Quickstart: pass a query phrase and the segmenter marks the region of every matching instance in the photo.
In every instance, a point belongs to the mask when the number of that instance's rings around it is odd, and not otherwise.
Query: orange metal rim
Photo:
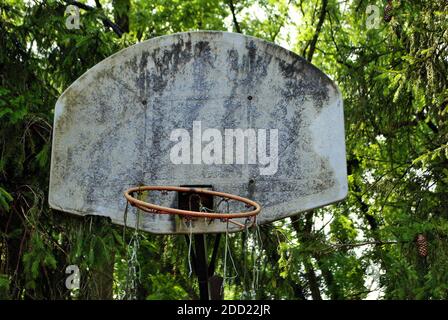
[[[124,192],[124,196],[130,204],[139,208],[147,212],[153,213],[168,214],[180,215],[188,217],[198,217],[216,219],[224,219],[247,218],[254,217],[260,213],[261,207],[258,203],[249,199],[235,195],[227,193],[209,190],[208,189],[170,186],[142,186],[138,187],[134,187],[129,189]],[[192,193],[205,194],[216,196],[218,196],[224,199],[229,199],[241,202],[254,209],[246,212],[226,213],[215,213],[194,211],[184,210],[161,206],[139,200],[133,197],[133,193],[144,191],[172,191]]]

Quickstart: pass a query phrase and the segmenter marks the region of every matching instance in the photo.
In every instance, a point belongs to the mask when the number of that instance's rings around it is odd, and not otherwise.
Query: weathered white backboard
[[[116,223],[123,224],[126,202],[122,192],[128,188],[140,185],[212,185],[215,190],[247,197],[261,204],[263,210],[256,221],[266,223],[341,200],[347,195],[347,185],[342,97],[336,86],[326,75],[297,55],[283,48],[256,38],[225,32],[189,32],[155,38],[124,49],[91,68],[68,88],[57,101],[55,112],[49,202],[52,208],[80,215],[90,214],[108,216]],[[140,228],[155,233],[187,233],[191,230],[175,216],[143,213]],[[216,219],[210,224],[199,219],[193,222],[192,233],[224,232],[227,224]],[[150,201],[175,208],[177,196],[173,193]],[[135,226],[135,211],[128,212],[127,226]],[[240,132],[248,135],[241,140]]]

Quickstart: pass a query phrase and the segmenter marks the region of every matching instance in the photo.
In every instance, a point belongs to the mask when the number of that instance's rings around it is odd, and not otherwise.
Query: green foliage
[[[0,187],[0,208],[1,208],[6,211],[9,211],[10,207],[9,204],[13,199],[13,198],[4,188]]]
[[[9,293],[10,281],[8,275],[0,274],[0,300],[8,300],[9,298]]]
[[[151,287],[155,289],[147,296],[147,300],[172,300],[187,299],[188,296],[184,289],[180,286],[178,282],[169,275],[165,274],[153,274],[148,279]]]
[[[36,280],[39,276],[42,269],[46,270],[46,268],[52,269],[56,269],[56,260],[51,251],[47,250],[43,240],[38,233],[34,233],[29,241],[29,245],[32,247],[23,255],[24,274],[26,275],[26,281],[25,285],[27,288],[36,289]]]
[[[135,0],[101,0],[102,8],[80,8],[81,27],[78,31],[65,28],[66,1],[26,1],[8,0],[0,2],[0,298],[65,299],[120,298],[125,296],[130,281],[137,280],[136,294],[138,299],[196,299],[198,288],[188,264],[188,245],[183,237],[150,235],[139,233],[136,259],[137,273],[131,280],[129,270],[133,231],[114,226],[106,219],[92,217],[78,218],[49,210],[47,203],[53,110],[57,97],[78,77],[101,60],[134,43],[169,33],[200,29],[238,31],[284,45],[311,61],[337,82],[343,94],[346,124],[349,195],[343,203],[312,211],[273,225],[229,236],[229,249],[236,265],[226,264],[225,298],[296,299],[361,299],[378,297],[388,299],[448,299],[448,207],[446,199],[448,192],[448,35],[447,4],[443,1],[393,1],[393,19],[388,23],[381,19],[378,29],[366,29],[366,5],[375,4],[382,9],[384,1],[303,0],[299,1],[249,0],[238,1],[172,0],[143,1]],[[65,267],[75,264],[80,268],[82,285],[79,290],[70,291],[65,286]],[[428,255],[420,256],[415,238],[420,234],[427,238]],[[221,242],[216,275],[224,275],[223,257],[225,249]],[[124,33],[120,34],[105,25],[104,20],[117,23]]]

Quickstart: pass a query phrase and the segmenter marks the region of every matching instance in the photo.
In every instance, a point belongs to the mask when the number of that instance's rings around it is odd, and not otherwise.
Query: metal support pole
[[[215,237],[212,255],[210,261],[205,267],[207,274],[204,271],[204,259],[207,264],[207,256],[206,235],[202,234],[194,235],[194,240],[195,244],[191,254],[193,264],[192,265],[194,273],[197,275],[199,281],[200,297],[201,300],[207,300],[207,295],[210,300],[222,300],[223,298],[221,290],[222,282],[222,277],[215,275],[215,269],[221,234],[217,234]],[[186,234],[185,239],[188,246],[189,243],[189,238]],[[205,279],[207,279],[207,286],[203,285]],[[202,294],[207,288],[208,292],[208,296],[206,293]],[[201,246],[203,242],[204,246]]]
[[[206,234],[194,234],[194,247],[193,260],[194,270],[199,282],[200,300],[210,300],[209,275],[210,271],[213,276],[216,257],[215,248],[212,257],[211,265],[209,270],[208,261],[208,254],[206,242]],[[178,194],[178,208],[183,209],[198,211],[200,210],[200,201],[203,207],[211,209],[213,208],[213,196],[195,194],[198,196],[192,197],[191,193],[182,192]],[[191,187],[196,187],[209,189],[213,190],[213,187],[208,185],[201,186],[188,186]]]
[[[209,300],[210,298],[208,267],[207,258],[207,252],[205,234],[194,234],[195,248],[195,254],[196,262],[195,260],[196,270],[196,274],[198,278],[200,294],[200,300]]]

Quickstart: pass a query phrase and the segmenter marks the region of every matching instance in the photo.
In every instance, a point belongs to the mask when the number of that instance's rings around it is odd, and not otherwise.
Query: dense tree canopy
[[[226,269],[225,298],[344,299],[382,298],[387,299],[448,299],[448,64],[448,1],[310,0],[111,0],[91,1],[31,0],[2,0],[0,6],[0,298],[29,299],[131,298],[148,299],[197,298],[197,284],[190,276],[187,241],[180,236],[156,236],[118,227],[99,217],[79,218],[50,210],[47,202],[53,109],[58,96],[85,71],[108,56],[134,43],[169,33],[193,30],[224,30],[257,36],[287,47],[325,71],[340,86],[344,99],[349,195],[344,202],[302,214],[290,219],[229,236],[229,247],[235,266],[220,259],[217,272],[221,276]],[[78,265],[81,272],[80,290],[69,291],[65,285],[67,265]],[[67,28],[66,21],[70,14],[66,9],[69,4],[79,7],[80,28]]]

